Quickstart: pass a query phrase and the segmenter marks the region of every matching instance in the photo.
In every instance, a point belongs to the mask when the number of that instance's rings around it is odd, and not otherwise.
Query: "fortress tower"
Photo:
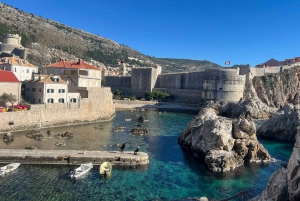
[[[21,36],[20,36],[17,34],[5,34],[4,37],[4,43],[0,43],[0,54],[3,56],[11,56],[16,55],[20,57],[22,59],[26,59],[26,53],[25,49],[21,44]]]

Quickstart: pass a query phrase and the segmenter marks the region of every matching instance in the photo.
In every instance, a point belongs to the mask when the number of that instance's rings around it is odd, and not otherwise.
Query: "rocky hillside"
[[[279,107],[283,106],[287,103],[299,104],[299,94],[298,92],[300,88],[300,67],[295,67],[293,68],[284,70],[282,73],[274,74],[269,74],[265,76],[258,76],[253,78],[252,83],[258,97],[261,101],[270,106],[279,108]]]
[[[42,66],[50,62],[54,62],[61,57],[68,58],[82,58],[87,61],[94,60],[101,62],[106,65],[112,66],[116,66],[118,61],[122,60],[132,65],[147,66],[151,66],[155,64],[159,64],[162,66],[163,72],[196,71],[206,68],[220,68],[220,66],[209,61],[197,61],[181,59],[166,59],[147,56],[125,45],[119,44],[116,42],[88,32],[70,27],[58,22],[40,17],[31,13],[27,13],[0,2],[0,35],[2,36],[6,33],[17,33],[22,36],[22,44],[24,47],[32,49],[28,58],[28,60],[37,65]],[[138,58],[138,60],[129,60],[128,57]]]

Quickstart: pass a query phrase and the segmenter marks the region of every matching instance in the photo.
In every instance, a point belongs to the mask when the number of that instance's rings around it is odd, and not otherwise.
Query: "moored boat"
[[[110,162],[105,162],[103,163],[102,163],[99,170],[100,174],[100,176],[104,176],[108,177],[111,176],[112,168],[112,166]]]
[[[77,168],[70,172],[69,178],[70,177],[76,179],[81,176],[87,173],[93,168],[93,164],[91,163],[87,163],[85,164],[81,164],[80,167]]]
[[[15,170],[19,167],[20,163],[11,163],[13,164],[9,164],[0,168],[0,176],[5,175]]]

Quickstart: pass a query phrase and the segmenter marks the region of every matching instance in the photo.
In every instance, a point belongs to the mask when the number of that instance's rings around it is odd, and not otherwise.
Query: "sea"
[[[204,163],[195,158],[191,153],[181,148],[177,141],[182,132],[195,115],[186,113],[165,111],[159,112],[151,110],[145,111],[117,111],[115,117],[109,122],[96,123],[47,128],[41,128],[46,138],[42,140],[37,140],[26,137],[27,131],[15,132],[15,140],[10,143],[0,142],[0,149],[9,149],[24,148],[30,146],[35,146],[39,149],[74,150],[120,150],[119,145],[126,142],[125,151],[134,151],[136,147],[140,145],[140,151],[148,153],[150,160],[149,165],[137,167],[121,167],[113,166],[112,176],[106,180],[99,176],[99,166],[95,166],[88,174],[76,180],[70,180],[69,173],[77,166],[57,165],[28,165],[22,164],[15,172],[0,178],[0,200],[6,201],[23,200],[37,201],[50,200],[56,201],[93,200],[122,201],[154,201],[183,200],[189,198],[204,196],[208,198],[217,200],[227,198],[243,190],[247,190],[246,200],[256,196],[266,188],[269,178],[279,167],[288,162],[291,155],[294,143],[268,139],[269,138],[258,138],[275,160],[268,164],[247,163],[230,172],[222,173],[216,173],[208,171]],[[136,126],[142,126],[149,129],[149,133],[145,135],[133,135],[129,132]],[[73,132],[73,138],[60,138],[55,135],[64,133],[67,131]],[[117,133],[111,132],[116,126],[123,127],[122,131]],[[54,145],[61,140],[65,141],[66,145],[62,147]],[[141,123],[136,120],[142,115],[147,121]],[[264,121],[258,121],[257,126],[261,125]],[[242,200],[241,196],[233,200]],[[103,129],[94,128],[101,125]],[[50,129],[52,135],[46,134]]]

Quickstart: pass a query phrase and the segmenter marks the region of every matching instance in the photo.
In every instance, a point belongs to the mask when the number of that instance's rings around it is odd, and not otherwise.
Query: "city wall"
[[[31,105],[31,108],[28,110],[16,112],[6,112],[0,113],[1,120],[0,123],[0,131],[15,130],[26,129],[30,129],[34,127],[50,127],[56,125],[61,125],[69,123],[87,123],[93,121],[106,121],[111,119],[115,114],[115,108],[112,99],[112,94],[110,88],[97,88],[89,90],[89,98],[80,99],[79,103],[73,103],[41,104]],[[14,121],[14,125],[9,125],[9,121]]]

